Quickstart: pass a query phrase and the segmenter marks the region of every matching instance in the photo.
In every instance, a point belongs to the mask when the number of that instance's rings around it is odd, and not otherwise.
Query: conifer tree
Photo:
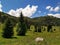
[[[18,30],[17,29],[19,37],[20,35],[23,36],[26,34],[27,28],[27,27],[24,20],[24,19],[22,12],[19,19]]]
[[[3,30],[3,35],[1,35],[5,38],[11,38],[13,35],[13,27],[10,19],[7,19],[6,23],[5,21],[5,26]]]

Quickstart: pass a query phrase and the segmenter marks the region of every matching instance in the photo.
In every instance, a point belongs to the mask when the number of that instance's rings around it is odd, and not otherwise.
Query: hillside
[[[58,18],[51,16],[45,16],[43,17],[37,17],[32,19],[33,23],[35,23],[37,25],[50,25],[48,24],[55,26],[53,25],[60,26],[60,18]]]
[[[17,18],[9,15],[10,14],[3,13],[5,12],[0,12],[0,22],[3,23],[7,20],[6,19],[10,18],[11,19],[12,19],[15,23]]]
[[[32,18],[24,17],[25,20],[28,20],[28,24],[41,25],[49,25],[49,24],[53,25],[60,26],[60,18],[58,18],[51,16],[45,16],[43,17],[38,17]],[[0,22],[3,23],[5,22],[7,18],[10,18],[12,20],[13,24],[16,24],[17,23],[19,18],[12,16],[3,12],[0,12]]]

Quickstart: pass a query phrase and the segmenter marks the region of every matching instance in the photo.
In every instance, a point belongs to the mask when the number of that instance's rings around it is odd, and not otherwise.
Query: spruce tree
[[[3,30],[3,35],[1,35],[5,38],[12,38],[13,34],[13,27],[10,19],[7,19],[6,23],[5,21],[5,26]]]
[[[24,19],[22,12],[19,19],[18,30],[17,29],[19,37],[20,35],[23,36],[26,34],[27,28],[26,24],[24,20]]]

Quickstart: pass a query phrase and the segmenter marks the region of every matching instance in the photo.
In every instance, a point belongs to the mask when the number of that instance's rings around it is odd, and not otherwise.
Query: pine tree
[[[5,26],[3,30],[3,35],[1,35],[5,38],[12,38],[13,34],[13,27],[10,19],[7,19],[6,24],[5,22]]]
[[[19,19],[18,30],[18,35],[21,36],[19,35],[24,36],[26,34],[27,28],[27,27],[24,20],[24,18],[22,12]]]

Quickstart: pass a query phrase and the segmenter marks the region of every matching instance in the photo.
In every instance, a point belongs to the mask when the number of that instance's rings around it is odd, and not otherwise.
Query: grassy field
[[[0,26],[0,45],[41,45],[39,44],[36,43],[38,42],[35,42],[35,38],[40,37],[41,37],[45,39],[45,41],[41,42],[41,44],[42,45],[60,45],[60,32],[58,26],[52,28],[54,28],[58,31],[54,32],[42,32],[40,33],[31,31],[27,31],[26,36],[17,36],[16,33],[16,28],[14,28],[14,37],[15,37],[17,38],[8,39],[2,38],[1,34],[2,36],[2,28],[5,26],[1,25]]]

